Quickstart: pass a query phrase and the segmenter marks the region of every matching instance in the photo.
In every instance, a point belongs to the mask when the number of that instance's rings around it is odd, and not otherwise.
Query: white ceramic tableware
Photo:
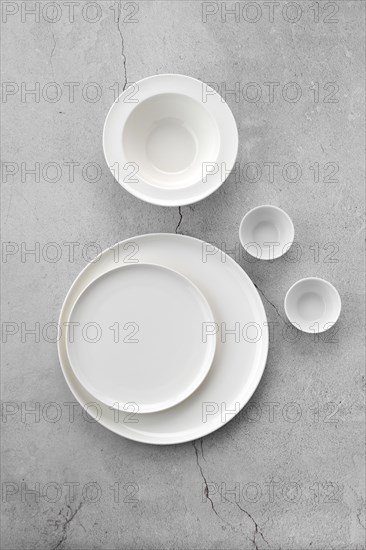
[[[271,205],[261,205],[250,210],[243,218],[240,224],[239,231],[239,238],[241,243],[244,248],[251,256],[264,260],[272,260],[278,258],[287,252],[294,240],[295,233],[293,224],[291,219],[287,213],[278,207]]]
[[[175,74],[163,74],[145,78],[127,88],[113,104],[106,118],[103,133],[103,147],[106,161],[113,175],[122,186],[137,197],[148,202],[165,206],[177,206],[193,203],[204,198],[213,192],[225,181],[235,162],[238,146],[238,131],[232,112],[221,96],[205,83],[187,76]]]
[[[205,323],[214,323],[212,311],[200,290],[184,276],[170,269],[157,265],[137,263],[118,267],[100,276],[83,291],[76,302],[70,316],[70,327],[67,333],[67,349],[70,362],[74,373],[84,387],[95,397],[108,406],[124,409],[132,402],[140,413],[151,413],[171,407],[188,397],[201,383],[209,371],[215,353],[216,339],[211,338],[203,342],[202,331]]]
[[[121,266],[128,260],[163,265],[181,273],[192,281],[203,293],[211,306],[216,324],[206,326],[205,338],[216,338],[216,351],[212,365],[206,377],[196,391],[179,404],[159,412],[147,414],[136,414],[112,409],[99,402],[80,384],[71,367],[68,357],[64,329],[58,342],[58,349],[61,366],[66,380],[75,397],[84,408],[91,402],[96,402],[97,409],[93,408],[93,416],[103,425],[118,434],[133,440],[155,444],[173,444],[198,439],[221,427],[234,417],[248,401],[258,385],[264,371],[268,348],[268,327],[264,308],[258,293],[249,277],[233,259],[212,245],[191,237],[172,234],[149,234],[124,241],[103,252],[96,261],[87,265],[72,285],[63,304],[59,321],[61,330],[68,321],[75,302],[86,287],[100,276],[116,267],[116,258]]]
[[[287,317],[292,324],[304,332],[311,333],[319,333],[327,330],[333,326],[338,319],[341,311],[341,299],[339,293],[333,285],[324,279],[313,277],[298,280],[288,291],[285,297],[284,306]]]

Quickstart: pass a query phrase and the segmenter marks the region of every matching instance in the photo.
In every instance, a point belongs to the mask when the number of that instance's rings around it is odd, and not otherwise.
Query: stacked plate
[[[255,287],[244,271],[222,251],[209,244],[194,238],[175,234],[148,234],[124,241],[105,251],[81,272],[68,292],[60,314],[61,337],[58,344],[60,361],[68,385],[81,405],[91,412],[102,425],[129,439],[153,444],[172,444],[197,439],[221,427],[238,413],[251,397],[261,378],[266,362],[268,346],[268,332],[264,308]]]

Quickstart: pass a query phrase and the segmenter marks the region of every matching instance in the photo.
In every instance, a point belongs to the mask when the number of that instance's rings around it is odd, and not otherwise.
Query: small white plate
[[[132,85],[123,92],[111,107],[105,121],[103,133],[103,148],[106,161],[113,175],[124,188],[137,197],[148,202],[165,206],[178,206],[193,203],[206,197],[217,189],[228,176],[236,160],[238,145],[238,131],[232,112],[221,96],[205,83],[187,76],[175,74],[163,74],[145,78]]]
[[[332,327],[338,319],[341,311],[341,299],[339,294],[335,287],[327,281],[320,278],[312,277],[302,279],[296,282],[288,291],[285,297],[284,306],[286,314],[291,323],[303,332],[312,333],[320,333],[325,331]]]
[[[64,376],[76,399],[88,410],[88,404],[94,403],[93,411],[99,423],[118,434],[133,440],[154,444],[174,444],[198,439],[221,427],[234,417],[248,401],[258,385],[264,371],[268,349],[268,325],[262,301],[250,278],[236,262],[222,251],[211,245],[195,238],[172,234],[149,234],[126,240],[103,252],[96,261],[87,265],[77,277],[66,296],[60,316],[61,337],[58,342],[58,352]],[[153,263],[166,266],[183,274],[201,289],[209,302],[217,324],[207,327],[207,339],[216,338],[216,352],[211,368],[201,385],[185,400],[173,407],[160,412],[148,414],[135,414],[110,408],[99,402],[80,384],[71,367],[66,351],[66,340],[63,328],[68,321],[73,305],[84,288],[101,275],[116,267],[116,258],[121,266],[133,259],[142,263]]]
[[[287,252],[293,243],[295,234],[294,227],[291,219],[287,213],[278,207],[271,205],[261,205],[250,210],[242,219],[239,229],[239,238],[243,248],[252,256],[264,260],[272,260],[278,258]]]
[[[169,408],[188,397],[201,383],[209,371],[215,352],[216,339],[210,339],[203,343],[202,332],[204,324],[214,322],[213,314],[207,301],[197,287],[185,277],[174,271],[161,266],[136,263],[118,267],[99,277],[83,291],[73,308],[70,318],[72,330],[67,332],[67,347],[70,363],[76,376],[86,389],[96,398],[109,406],[124,409],[131,403],[135,404],[139,413],[149,413]]]

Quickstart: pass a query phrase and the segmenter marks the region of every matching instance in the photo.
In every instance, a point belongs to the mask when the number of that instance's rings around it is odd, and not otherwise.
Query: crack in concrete
[[[178,230],[181,224],[183,219],[182,208],[180,205],[178,208],[178,210],[180,218],[178,223],[175,229],[175,233],[178,234]]]
[[[205,488],[204,492],[205,496],[210,503],[213,511],[220,521],[226,524],[232,529],[236,531],[235,526],[228,522],[218,513],[210,496],[209,493],[208,483],[199,460],[199,455],[197,446],[195,441],[193,441],[192,444],[195,450],[196,460],[197,465],[204,483]],[[257,543],[257,536],[261,537],[268,547],[271,548],[268,542],[264,536],[259,526],[255,520],[252,515],[243,508],[236,502],[235,503],[237,506],[251,521],[254,525],[254,538],[252,539],[248,537],[250,541],[254,544],[255,550],[259,550]],[[205,460],[203,452],[203,438],[200,439],[201,455],[204,461]],[[221,495],[225,500],[231,504],[234,503],[222,495]]]
[[[356,508],[356,516],[358,524],[365,530],[366,530],[366,526],[362,523],[361,519],[362,511],[364,510],[365,506],[365,502],[363,497],[357,493],[353,487],[351,486],[350,488],[353,494],[355,495],[356,499],[361,501],[361,505],[360,506]]]
[[[127,75],[126,62],[125,47],[123,34],[122,34],[120,26],[120,22],[122,10],[122,5],[121,0],[119,2],[118,16],[117,19],[117,26],[118,32],[120,36],[121,42],[121,54],[123,62],[124,78],[124,85],[122,91],[125,91],[127,84]]]
[[[51,32],[53,40],[53,47],[50,53],[49,61],[51,68],[52,73],[54,81],[55,81],[55,76],[53,64],[53,58],[57,43],[56,45],[56,42],[55,35],[52,29],[51,28]]]
[[[204,492],[205,496],[210,503],[212,509],[215,514],[220,520],[231,528],[236,532],[235,526],[228,522],[218,513],[210,496],[209,493],[208,483],[199,460],[199,454],[197,446],[195,441],[193,441],[192,444],[195,450],[196,460],[197,465],[204,483],[205,488]],[[268,547],[271,548],[268,542],[264,536],[259,526],[251,514],[241,507],[239,503],[235,502],[236,506],[249,518],[254,525],[254,532],[253,539],[249,538],[250,541],[254,544],[255,550],[259,550],[257,542],[257,537],[261,537]],[[203,438],[200,439],[201,455],[204,461],[205,460],[203,452]],[[231,504],[235,504],[225,497],[226,496],[221,495],[225,500]]]
[[[357,520],[360,526],[361,526],[365,531],[366,527],[361,521],[361,516],[363,509],[363,507],[361,507],[359,511],[356,514]]]
[[[67,506],[68,510],[67,511],[66,516],[63,516],[65,521],[62,524],[62,534],[61,538],[58,543],[54,546],[52,550],[57,550],[67,539],[67,528],[68,526],[75,517],[81,508],[83,503],[84,502],[80,502],[80,503],[73,513],[71,508],[68,504]],[[61,515],[61,510],[60,513]]]
[[[263,291],[263,290],[258,287],[256,283],[253,283],[256,288],[260,293],[266,301],[269,304],[274,308],[278,315],[283,321],[286,325],[288,323],[280,313],[277,306],[268,299],[268,298]]]
[[[269,548],[270,546],[268,542],[265,538],[261,530],[252,515],[243,508],[236,502],[237,507],[254,523],[255,528],[254,537],[252,540],[256,550],[259,550],[257,545],[256,538],[259,535],[267,545]]]
[[[206,461],[203,450],[203,438],[200,439],[201,453],[202,457],[205,462],[206,462]]]
[[[204,482],[205,488],[204,492],[205,496],[210,503],[212,509],[215,514],[220,520],[221,521],[233,528],[233,526],[220,516],[215,508],[213,501],[209,495],[209,491],[208,484],[201,465],[200,464],[199,459],[199,455],[195,440],[192,443],[195,450],[196,460],[197,465],[199,469],[201,476]]]
[[[262,539],[267,545],[270,549],[270,546],[268,542],[264,536],[259,526],[251,514],[241,507],[239,503],[235,501],[236,506],[253,522],[254,526],[254,538],[249,540],[254,544],[255,550],[259,550],[257,543],[256,539],[259,535]],[[231,504],[235,504],[230,500],[225,497],[225,496],[221,495],[225,500]]]

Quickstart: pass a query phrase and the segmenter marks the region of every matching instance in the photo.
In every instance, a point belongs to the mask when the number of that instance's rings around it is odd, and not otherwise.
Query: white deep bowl
[[[264,260],[273,260],[285,254],[293,243],[295,234],[293,222],[287,213],[278,207],[271,205],[261,205],[250,210],[242,219],[239,229],[239,238],[243,248],[252,256]]]
[[[341,299],[339,293],[333,285],[324,279],[313,277],[299,280],[289,289],[285,297],[284,306],[287,317],[292,324],[304,332],[311,333],[318,333],[326,331],[334,325],[338,319],[341,311]]]
[[[167,189],[173,188],[177,189],[194,184],[202,179],[202,165],[208,159],[216,163],[220,145],[220,135],[214,119],[201,103],[187,96],[179,94],[161,94],[147,99],[137,105],[128,118],[124,127],[122,137],[122,143],[127,162],[134,162],[138,164],[140,177],[145,182]]]
[[[228,106],[219,94],[203,82],[183,75],[166,74],[149,77],[138,82],[126,89],[113,104],[106,118],[103,134],[103,147],[106,161],[113,175],[122,186],[137,197],[151,203],[167,206],[178,206],[193,203],[204,198],[216,190],[225,180],[233,167],[236,159],[238,144],[238,133],[234,118]]]

